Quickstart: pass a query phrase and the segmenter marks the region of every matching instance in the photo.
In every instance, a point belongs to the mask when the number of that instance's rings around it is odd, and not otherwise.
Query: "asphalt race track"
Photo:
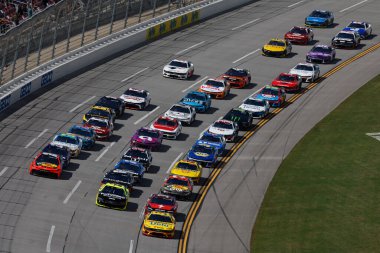
[[[351,20],[368,21],[374,26],[374,35],[355,50],[337,50],[337,61],[333,64],[321,65],[322,74],[330,69],[380,41],[378,35],[380,2],[374,0],[316,1],[257,1],[256,2],[166,37],[134,51],[127,53],[62,83],[13,107],[1,115],[0,138],[0,252],[176,252],[183,222],[192,202],[180,201],[177,219],[176,239],[170,240],[141,236],[142,211],[148,196],[158,191],[172,163],[189,149],[203,130],[233,107],[237,106],[248,96],[267,84],[280,72],[286,72],[297,63],[304,61],[306,53],[312,46],[293,46],[293,54],[287,58],[265,58],[257,51],[268,39],[281,36],[294,25],[302,25],[305,17],[314,9],[329,9],[335,13],[335,27],[324,29],[314,29],[316,42],[329,44],[332,37]],[[376,51],[354,62],[325,80],[278,114],[256,133],[248,143],[244,145],[224,168],[215,184],[209,192],[191,230],[188,252],[249,252],[250,232],[265,190],[281,161],[302,136],[316,123],[354,91],[378,73],[380,52]],[[102,208],[95,205],[95,197],[102,177],[119,159],[129,144],[130,137],[137,128],[147,125],[177,101],[200,80],[206,77],[216,77],[232,66],[246,67],[252,71],[252,83],[248,88],[240,90],[233,89],[230,96],[223,100],[213,100],[211,110],[205,114],[197,114],[197,120],[194,125],[184,128],[179,140],[165,140],[161,150],[153,153],[153,169],[145,175],[144,185],[135,187],[126,212]],[[93,151],[83,151],[79,159],[73,159],[69,168],[64,171],[61,180],[30,176],[26,170],[35,154],[52,139],[55,133],[67,131],[70,126],[81,121],[81,117],[98,98],[105,95],[119,96],[127,87],[140,87],[149,90],[152,96],[152,104],[147,111],[137,111],[127,110],[125,115],[116,122],[114,135],[110,141],[98,142]],[[196,76],[191,80],[184,81],[162,78],[161,73],[163,65],[173,58],[190,59],[195,65]],[[203,182],[212,170],[203,169]]]

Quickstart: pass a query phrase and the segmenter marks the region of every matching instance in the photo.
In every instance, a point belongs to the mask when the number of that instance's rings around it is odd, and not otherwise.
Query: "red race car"
[[[145,208],[145,215],[152,211],[158,211],[169,212],[175,214],[177,211],[178,205],[176,201],[175,197],[167,195],[161,194],[152,194],[148,199]]]
[[[313,41],[314,37],[313,29],[305,27],[300,27],[294,26],[290,31],[285,34],[284,38],[291,42],[291,43],[304,44],[306,45],[312,41]]]
[[[61,175],[62,171],[62,166],[60,158],[60,156],[58,155],[48,153],[44,153],[40,152],[34,159],[30,165],[29,169],[29,173],[32,175],[37,174],[52,174],[56,176],[58,179]]]
[[[171,175],[169,175],[165,180],[165,181],[160,190],[161,194],[166,194],[174,196],[177,198],[189,199],[191,197],[193,189],[193,183],[191,179],[183,176]]]
[[[181,122],[176,119],[164,116],[160,116],[157,120],[152,123],[150,127],[151,129],[160,131],[163,135],[164,138],[175,139],[180,135],[182,128]]]
[[[112,135],[113,131],[113,123],[106,119],[91,117],[84,125],[84,127],[86,127],[94,129],[95,133],[97,139],[107,139]]]
[[[225,79],[227,83],[229,83],[231,87],[236,88],[243,88],[251,82],[251,76],[250,72],[246,69],[230,68],[230,69],[226,71],[223,75],[219,76],[218,79]]]
[[[289,92],[290,91],[297,91],[301,90],[302,86],[302,78],[299,76],[295,74],[283,73],[281,73],[277,78],[272,81],[272,86],[277,87],[281,87],[285,89],[285,91]]]

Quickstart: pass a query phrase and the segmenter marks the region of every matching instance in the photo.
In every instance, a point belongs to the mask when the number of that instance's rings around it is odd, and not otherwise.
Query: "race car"
[[[121,100],[124,101],[125,106],[131,109],[135,109],[142,110],[149,106],[149,105],[151,101],[150,93],[146,90],[133,88],[128,88],[120,97]]]
[[[268,86],[263,87],[259,93],[255,96],[258,99],[260,99],[268,101],[271,107],[281,107],[281,105],[285,102],[286,98],[286,94],[284,89],[267,85]]]
[[[145,216],[144,221],[142,227],[142,234],[146,236],[162,237],[169,238],[174,238],[175,232],[175,226],[176,222],[174,217],[171,213],[165,212],[152,211]]]
[[[191,179],[183,176],[169,175],[165,180],[160,190],[161,194],[167,194],[172,195],[178,198],[182,198],[186,199],[190,198],[191,195],[193,190],[193,183]]]
[[[230,92],[230,84],[224,80],[208,79],[205,83],[200,86],[198,90],[199,92],[203,92],[210,95],[211,97],[218,98],[225,98]]]
[[[296,91],[300,91],[302,87],[302,79],[299,75],[286,73],[280,73],[272,82],[272,86],[275,87],[284,88],[286,92]]]
[[[187,79],[194,75],[194,64],[189,61],[177,60],[175,59],[171,61],[171,62],[164,66],[163,71],[163,76],[166,77],[182,79]]]
[[[195,161],[205,167],[212,167],[217,161],[218,156],[218,152],[215,148],[210,145],[204,144],[194,144],[187,154],[187,159],[191,161]]]
[[[130,192],[132,192],[135,182],[134,178],[132,174],[126,171],[114,169],[106,173],[101,182],[101,184],[112,183],[125,186],[129,191]]]
[[[293,28],[284,35],[284,38],[292,43],[303,44],[307,45],[308,44],[314,40],[314,33],[312,29],[307,27],[302,27],[294,26]]]
[[[253,118],[250,112],[247,111],[239,108],[233,108],[235,109],[231,109],[223,118],[225,120],[227,120],[235,122],[239,127],[239,129],[249,129],[253,124]]]
[[[113,123],[111,122],[107,119],[92,117],[84,124],[84,127],[93,129],[95,133],[96,139],[101,140],[108,139],[112,136],[114,127]]]
[[[330,62],[333,62],[335,60],[336,52],[334,48],[330,46],[326,45],[316,45],[307,53],[306,57],[306,61],[309,62],[332,63]]]
[[[179,102],[180,104],[187,105],[193,107],[198,112],[206,112],[211,106],[211,96],[203,92],[193,91],[191,91],[185,95]]]
[[[146,171],[148,171],[151,165],[152,161],[152,156],[150,150],[151,149],[147,149],[138,147],[130,147],[124,154],[122,157],[123,160],[132,161],[138,162],[139,163],[143,165]]]
[[[233,88],[243,88],[251,82],[251,75],[249,71],[250,70],[245,69],[233,68],[228,69],[225,73],[218,77],[218,79],[225,79],[228,84]]]
[[[197,140],[195,144],[200,145],[208,145],[214,147],[217,151],[217,152],[220,157],[223,153],[225,149],[226,145],[226,141],[224,137],[222,135],[214,134],[208,132],[204,132],[201,137]]]
[[[98,206],[110,208],[118,210],[126,210],[127,208],[129,196],[129,192],[127,188],[125,186],[117,184],[111,183],[106,183],[101,185],[98,191],[96,198],[96,205]]]
[[[114,170],[121,171],[125,171],[123,172],[130,173],[134,178],[135,182],[142,184],[144,176],[145,170],[144,166],[141,164],[137,162],[131,161],[129,161],[121,159],[114,167]]]
[[[305,25],[311,27],[327,27],[333,24],[334,22],[334,17],[333,12],[325,10],[314,10],[312,13],[305,18]]]
[[[227,120],[217,120],[209,127],[207,131],[213,134],[217,134],[221,135],[225,138],[227,142],[234,142],[237,137],[238,137],[238,133],[239,129],[237,123]]]
[[[195,121],[196,115],[196,111],[194,107],[187,105],[179,104],[175,104],[167,111],[166,111],[164,115],[167,117],[173,118],[178,120],[189,125],[191,125],[191,123]]]
[[[62,168],[66,168],[68,167],[70,163],[71,155],[70,151],[67,147],[48,144],[49,145],[45,146],[41,153],[56,155],[60,156],[60,159],[62,164]]]
[[[100,106],[93,106],[83,117],[83,124],[87,122],[90,118],[94,117],[99,118],[106,119],[113,123],[115,122],[115,118],[116,116],[115,112],[111,109],[106,107]]]
[[[161,132],[164,138],[171,139],[175,139],[181,134],[182,128],[181,122],[174,118],[172,118],[164,116],[160,116],[151,124],[150,128],[154,130],[157,130]]]
[[[99,106],[106,107],[112,109],[115,113],[117,118],[123,115],[125,110],[125,105],[123,101],[119,98],[108,96],[104,96],[100,98],[95,105],[95,106]]]
[[[202,174],[202,167],[199,163],[195,161],[185,160],[180,160],[172,167],[170,173],[173,175],[184,176],[192,179],[193,182],[198,184],[200,181]]]
[[[96,135],[95,131],[91,128],[81,126],[77,125],[73,125],[68,131],[70,134],[78,136],[82,141],[82,148],[87,150],[92,148],[95,144],[96,140]]]
[[[147,201],[146,205],[145,206],[145,210],[144,214],[146,215],[151,212],[154,211],[168,212],[174,214],[176,214],[178,206],[176,199],[172,196],[161,194],[151,194]]]
[[[61,146],[66,147],[70,150],[71,156],[72,157],[78,157],[81,151],[82,147],[82,140],[77,136],[70,134],[57,134],[51,143],[53,145]]]
[[[251,112],[253,118],[262,118],[266,117],[269,113],[270,106],[268,101],[263,99],[259,99],[255,97],[248,97],[239,107],[242,109]]]
[[[353,31],[357,32],[360,36],[361,39],[367,39],[372,33],[372,25],[366,22],[364,22],[352,21],[351,23],[346,26],[343,30],[344,31]]]
[[[32,175],[39,174],[52,174],[56,176],[56,178],[60,178],[62,171],[62,166],[60,158],[60,157],[61,156],[48,153],[44,153],[40,152],[34,159],[30,165],[29,169],[29,173]]]
[[[143,128],[138,129],[132,137],[131,140],[131,144],[132,146],[136,146],[148,148],[152,150],[160,148],[162,143],[163,136],[161,132],[157,130],[150,129],[145,127],[141,127]]]
[[[359,34],[355,31],[340,31],[339,33],[334,36],[331,42],[332,46],[336,48],[349,48],[347,47],[353,48],[357,48],[360,44],[361,39]]]
[[[288,72],[291,74],[293,74],[301,76],[303,82],[313,82],[317,80],[319,78],[320,74],[320,69],[319,65],[312,63],[299,63]]]
[[[292,45],[288,40],[282,39],[271,39],[269,42],[262,47],[262,55],[266,56],[279,57],[285,57],[289,55],[291,53],[292,49]]]

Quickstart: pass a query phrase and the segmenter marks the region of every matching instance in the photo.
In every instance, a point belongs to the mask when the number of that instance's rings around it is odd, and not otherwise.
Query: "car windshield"
[[[198,169],[197,165],[195,164],[187,163],[183,162],[179,162],[181,163],[178,163],[176,167],[180,169],[188,170],[197,171]]]
[[[147,158],[147,154],[143,151],[133,149],[129,149],[125,154],[124,156],[136,157],[143,158]]]
[[[104,128],[108,127],[108,125],[106,121],[103,121],[91,119],[88,122],[88,124],[94,126]]]
[[[278,80],[286,82],[290,82],[295,81],[295,76],[285,75],[279,75]]]
[[[109,112],[108,112],[105,110],[95,109],[91,109],[87,114],[91,116],[100,116],[105,118],[109,117]]]
[[[102,190],[101,192],[105,194],[112,194],[120,196],[125,196],[125,194],[123,190],[123,189],[115,187],[109,186],[105,186]]]
[[[318,52],[327,54],[331,53],[332,49],[328,47],[315,46],[311,51],[314,52]]]
[[[158,138],[159,136],[159,132],[157,131],[151,131],[147,129],[142,129],[138,130],[138,135],[141,136],[145,136],[154,138]]]
[[[297,70],[309,71],[313,71],[313,67],[312,66],[299,64],[300,65],[298,65],[294,68]]]
[[[265,106],[265,102],[264,100],[248,99],[243,103],[245,104],[257,106]]]
[[[180,185],[184,186],[188,186],[188,185],[187,181],[176,178],[169,178],[166,183],[169,184]]]
[[[349,28],[360,29],[365,29],[365,25],[361,23],[352,23],[348,25]]]
[[[302,29],[298,27],[293,27],[290,32],[292,33],[303,34],[307,34],[307,30],[306,29]]]
[[[214,123],[213,126],[217,128],[232,129],[233,129],[233,128],[232,124],[226,122],[218,121]]]
[[[139,166],[128,162],[129,163],[125,162],[121,162],[118,164],[117,165],[115,169],[126,170],[136,172],[138,172],[136,173],[140,172],[140,168]]]
[[[327,12],[317,11],[313,11],[310,15],[310,17],[314,17],[327,18],[329,17],[329,13]]]
[[[271,95],[276,96],[278,95],[278,91],[274,89],[270,88],[264,88],[261,92],[261,94],[266,95]]]
[[[174,61],[171,61],[169,65],[172,66],[184,68],[185,68],[189,67],[187,65],[187,63],[173,60]]]
[[[190,109],[189,108],[175,105],[170,109],[170,111],[184,113],[190,113]]]
[[[268,45],[275,46],[279,46],[284,47],[285,45],[285,43],[281,41],[274,40],[270,40],[272,41],[269,41]]]
[[[52,165],[58,166],[59,163],[57,158],[53,156],[43,154],[39,156],[36,160],[36,165],[41,166],[39,165],[46,164],[54,164]]]
[[[131,174],[127,173],[119,173],[111,171],[112,172],[108,172],[104,178],[105,179],[112,181],[126,182],[130,182],[132,177],[131,178]]]
[[[70,144],[77,144],[77,140],[76,139],[72,137],[59,135],[59,137],[58,135],[55,139],[55,141],[62,142]]]
[[[224,83],[219,81],[213,80],[207,80],[205,84],[208,85],[215,87],[224,87]]]
[[[220,136],[208,135],[203,135],[200,139],[200,140],[210,142],[218,142],[218,143],[222,142],[222,140]]]
[[[147,94],[145,92],[137,90],[131,89],[129,89],[125,91],[124,94],[125,95],[133,96],[135,97],[139,97],[146,98],[147,96]]]
[[[350,33],[340,33],[336,36],[339,38],[349,39],[353,39],[354,37],[354,35]]]
[[[76,134],[82,136],[88,137],[92,137],[91,131],[89,130],[87,130],[83,128],[72,128],[69,132],[69,133]]]
[[[240,120],[244,120],[248,118],[248,113],[247,113],[244,111],[237,110],[233,110],[229,112],[225,117],[225,119],[230,120],[235,120],[233,121]]]
[[[197,100],[204,101],[205,99],[205,97],[199,94],[191,93],[186,95],[185,99],[192,100]]]
[[[243,77],[247,75],[246,71],[244,70],[232,68],[230,68],[225,74],[230,76],[234,76]]]
[[[160,125],[167,126],[175,127],[176,126],[176,122],[174,121],[162,118],[158,118],[160,119],[157,119],[156,123]]]
[[[174,203],[173,199],[162,197],[152,197],[150,200],[150,202],[154,204],[165,205],[174,205]]]
[[[68,154],[68,150],[66,148],[62,148],[57,146],[51,145],[49,145],[45,147],[42,152],[54,154],[65,156],[69,155]]]
[[[155,221],[170,223],[172,223],[172,221],[170,217],[168,216],[153,214],[151,214],[148,218],[148,220]]]

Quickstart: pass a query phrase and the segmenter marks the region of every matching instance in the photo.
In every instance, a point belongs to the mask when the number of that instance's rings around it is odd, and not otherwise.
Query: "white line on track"
[[[120,81],[123,82],[124,82],[134,77],[148,69],[150,68],[148,67],[147,67],[143,69],[128,77]]]
[[[182,151],[171,164],[166,172],[168,174],[169,174],[171,169],[178,160],[182,157],[184,153]]]
[[[55,229],[55,225],[52,225],[50,231],[46,247],[46,252],[51,252],[51,243],[52,239]]]
[[[257,49],[249,53],[234,61],[232,62],[235,63],[236,63],[253,54],[261,50],[260,48],[258,49]]]
[[[44,129],[37,137],[32,139],[25,147],[25,148],[29,148],[38,138],[42,137],[42,135],[46,133],[48,130],[49,129]]]
[[[79,108],[93,99],[97,97],[95,96],[93,96],[89,98],[76,106],[69,111],[70,112],[72,113],[73,112]]]
[[[203,41],[201,42],[200,42],[187,48],[176,53],[175,54],[175,55],[179,55],[187,51],[200,45],[201,45],[207,41]]]
[[[0,177],[3,176],[8,169],[8,167],[4,167],[2,171],[0,173]]]
[[[82,181],[80,180],[79,180],[74,187],[67,196],[63,202],[63,204],[67,204],[69,200],[74,193],[78,188],[80,185]]]
[[[133,253],[134,244],[133,246],[134,243],[134,240],[131,240],[130,242],[129,253]]]
[[[116,142],[112,142],[107,148],[106,147],[104,151],[103,149],[103,152],[97,157],[95,161],[97,162],[104,156],[107,151],[108,153],[108,151],[115,143]]]
[[[260,20],[260,18],[256,18],[258,19],[255,19],[251,21],[248,22],[236,27],[232,28],[232,30],[236,30],[245,26],[253,23],[259,20]]]
[[[286,7],[290,8],[299,4],[305,1],[306,0],[301,0],[301,1],[294,3]]]
[[[148,117],[153,113],[161,107],[159,106],[156,107],[156,108],[151,111],[150,112],[139,119],[134,123],[136,125],[140,123],[142,121]]]
[[[343,12],[350,9],[355,7],[368,1],[369,0],[364,0],[362,1],[357,3],[353,5],[339,11],[339,12]]]
[[[141,211],[139,215],[139,217],[141,220],[144,216],[145,210],[145,206],[144,206]]]
[[[195,83],[183,90],[182,91],[183,93],[194,87],[195,85],[199,84],[208,78],[208,76],[205,76],[205,77]]]

